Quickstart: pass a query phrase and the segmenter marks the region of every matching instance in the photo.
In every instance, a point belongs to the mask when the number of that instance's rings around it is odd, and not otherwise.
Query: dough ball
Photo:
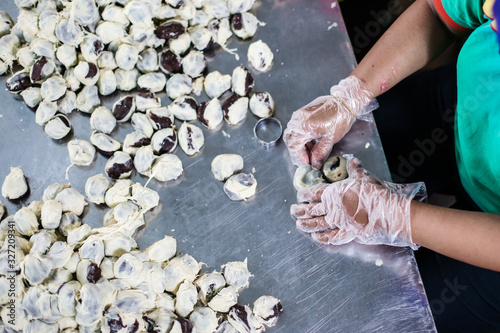
[[[252,113],[257,116],[263,118],[271,117],[273,115],[275,108],[275,104],[273,99],[269,92],[255,92],[250,99],[249,106]]]
[[[224,191],[231,200],[236,201],[246,200],[251,197],[254,196],[257,190],[257,182],[252,174],[239,173],[230,177],[224,184]]]
[[[240,172],[243,169],[244,163],[242,156],[235,154],[220,154],[214,158],[211,164],[211,170],[215,178],[220,181],[224,181],[236,173]]]
[[[293,182],[294,188],[298,191],[306,187],[318,184],[325,182],[322,173],[318,170],[309,165],[298,167],[294,175]]]
[[[202,130],[198,127],[194,125],[184,122],[181,126],[178,133],[179,137],[179,144],[184,152],[188,155],[193,155],[201,150],[204,144],[204,136]]]
[[[261,72],[267,72],[271,67],[273,62],[274,56],[271,50],[267,44],[260,40],[253,43],[249,46],[247,55],[250,63],[255,69]]]
[[[333,156],[329,158],[324,164],[322,170],[324,175],[329,182],[334,182],[339,181],[345,179],[348,175],[346,163],[346,159],[342,157],[338,156]]]
[[[211,99],[213,100],[203,102],[199,104],[197,112],[199,121],[209,129],[214,129],[218,127],[221,123],[223,119],[223,114],[222,107],[220,101],[216,98]]]
[[[28,193],[29,189],[24,173],[20,168],[15,167],[11,167],[11,171],[6,177],[2,185],[2,196],[10,200],[14,200],[18,199],[22,197]]]

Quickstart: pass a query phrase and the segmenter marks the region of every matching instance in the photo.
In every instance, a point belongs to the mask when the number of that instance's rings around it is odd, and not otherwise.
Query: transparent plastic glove
[[[329,96],[320,96],[305,106],[294,112],[288,124],[283,136],[291,157],[292,163],[298,166],[308,164],[312,164],[315,168],[320,169],[324,161],[330,153],[334,144],[338,142],[350,129],[356,118],[366,114],[378,107],[376,100],[370,98],[370,93],[364,89],[360,80],[354,76],[350,76],[340,81],[337,85],[332,87]]]
[[[396,246],[409,246],[414,250],[418,249],[418,245],[414,244],[411,236],[410,213],[410,204],[412,200],[424,200],[426,191],[424,183],[404,184],[395,184],[387,182],[382,182],[372,176],[368,175],[366,170],[359,167],[359,160],[347,156],[349,163],[349,178],[335,183],[308,187],[298,192],[298,204],[291,207],[291,215],[297,219],[296,225],[299,230],[311,234],[314,240],[320,243],[338,245],[354,241],[364,244],[384,244]]]

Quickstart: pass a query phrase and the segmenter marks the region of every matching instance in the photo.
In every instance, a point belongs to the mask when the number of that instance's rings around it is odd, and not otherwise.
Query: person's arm
[[[493,270],[500,271],[500,215],[491,214],[482,212],[471,212],[440,207],[413,201],[411,205],[411,225],[413,242],[442,254],[473,265]]]
[[[350,129],[356,118],[375,109],[376,105],[373,99],[409,75],[423,67],[446,49],[457,37],[466,33],[455,30],[442,20],[435,9],[432,0],[416,0],[396,21],[380,39],[351,74],[350,76],[331,88],[330,96],[321,96],[302,108],[294,112],[285,132],[283,138],[289,150],[292,161],[295,165],[311,164],[316,168],[320,168],[333,147]]]
[[[373,99],[389,89],[408,76],[422,68],[438,56],[459,37],[467,34],[455,29],[444,22],[437,13],[433,0],[417,0],[397,19],[371,49],[351,74],[360,79],[364,84],[366,89],[372,93]]]

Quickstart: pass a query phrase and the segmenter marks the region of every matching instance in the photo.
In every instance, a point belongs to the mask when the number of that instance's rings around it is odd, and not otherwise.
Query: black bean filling
[[[185,102],[188,104],[195,110],[197,110],[198,107],[196,101],[192,98],[187,98],[186,97]]]
[[[137,332],[139,328],[139,324],[137,320],[135,320],[131,327],[128,329],[128,333],[133,333]]]
[[[172,121],[169,117],[165,117],[159,116],[153,112],[150,112],[149,114],[149,118],[157,125],[158,129],[160,129],[167,128],[172,126]]]
[[[178,22],[172,21],[173,22],[168,22],[161,25],[155,30],[155,34],[158,38],[163,39],[169,40],[176,39],[182,34],[185,32],[185,28],[182,24]]]
[[[133,167],[133,163],[131,159],[130,159],[123,163],[114,163],[107,171],[108,176],[114,179],[119,179],[119,177],[123,174],[125,174],[132,171]]]
[[[210,22],[210,26],[213,30],[218,31],[220,27],[220,20],[216,20],[218,21],[215,21],[211,23]]]
[[[126,327],[126,325],[124,325],[121,317],[117,314],[116,313],[117,319],[113,318],[114,319],[108,319],[108,325],[110,329],[110,332],[113,333],[119,332],[120,330]]]
[[[125,118],[130,112],[132,107],[133,101],[133,97],[131,96],[127,96],[117,103],[113,109],[113,113],[115,117],[117,120],[121,120]]]
[[[175,132],[173,135],[165,137],[162,143],[161,144],[159,151],[160,154],[167,153],[171,152],[176,142],[176,137]]]
[[[198,108],[197,110],[198,120],[204,124],[208,126],[208,122],[207,121],[204,117],[204,115],[206,108],[208,104],[209,103],[205,101],[200,103]]]
[[[105,156],[112,156],[114,153],[114,151],[111,151],[105,150],[97,146],[95,146],[97,151],[101,154]]]
[[[43,68],[47,63],[48,62],[45,56],[43,56],[35,62],[32,67],[31,74],[31,80],[32,82],[36,82],[40,81],[45,78],[44,77],[42,73],[43,72]]]
[[[71,125],[69,121],[66,116],[60,115],[56,115],[56,117],[60,119],[66,127],[71,127]]]
[[[235,13],[231,19],[231,23],[234,29],[236,30],[240,30],[243,28],[243,24],[242,15],[239,13],[236,14]]]
[[[24,73],[19,73],[11,78],[11,79],[7,80],[6,85],[7,89],[11,92],[19,92],[24,90],[30,86],[31,84],[30,79],[28,75]]]
[[[265,318],[262,319],[265,321],[267,321],[278,316],[281,311],[283,310],[282,306],[280,302],[278,302],[273,308],[273,314]]]
[[[210,284],[207,289],[206,298],[207,299],[211,299],[214,295],[215,297],[216,292],[215,287],[217,285],[213,284]]]
[[[222,108],[226,117],[228,116],[229,109],[235,102],[241,98],[239,95],[235,94],[234,94],[228,98],[223,104]]]
[[[88,72],[85,78],[93,78],[97,74],[98,70],[97,66],[93,63],[88,63]]]
[[[99,40],[95,40],[93,44],[94,48],[94,54],[99,56],[104,49],[104,44]]]
[[[135,143],[130,146],[134,148],[139,148],[143,146],[146,146],[150,144],[151,140],[147,138],[142,138],[136,142]]]
[[[100,278],[101,276],[101,270],[97,264],[96,263],[92,263],[88,266],[87,271],[87,280],[90,282],[95,284]]]
[[[178,9],[185,3],[183,2],[185,1],[181,0],[175,5],[171,5],[171,7],[173,7],[174,9]]]
[[[330,170],[333,170],[340,166],[340,158],[336,158],[335,162],[330,166]]]
[[[194,150],[195,148],[193,144],[193,141],[192,136],[193,132],[191,128],[191,127],[188,126],[187,129],[187,135],[188,133],[187,141],[187,145],[189,149],[193,149]]]
[[[142,316],[143,320],[147,323],[146,328],[147,333],[160,333],[159,329],[156,326],[156,324],[154,320],[146,316]]]
[[[179,317],[174,320],[180,323],[182,333],[192,333],[194,327],[192,323],[188,320],[184,318],[180,317]]]
[[[247,74],[245,80],[245,95],[247,95],[253,90],[254,86],[254,81],[253,77],[249,71],[247,69]]]
[[[182,69],[182,66],[180,58],[171,51],[169,50],[165,50],[167,51],[163,51],[160,55],[160,66],[166,71],[170,73],[180,73]]]
[[[271,113],[272,111],[272,109],[270,101],[269,96],[267,93],[263,92],[256,92],[255,94],[257,98],[260,102],[262,102],[267,105],[268,108]]]
[[[244,306],[242,306],[237,304],[232,307],[232,308],[229,315],[235,319],[240,319],[250,332],[250,327],[249,325],[247,316],[248,316],[247,312]]]
[[[156,97],[154,94],[154,93],[146,91],[140,91],[138,95],[144,98],[153,99],[157,98]]]

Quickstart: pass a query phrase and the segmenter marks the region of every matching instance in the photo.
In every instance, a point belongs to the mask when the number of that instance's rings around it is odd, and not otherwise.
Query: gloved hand
[[[368,175],[366,170],[359,167],[359,160],[346,156],[348,160],[349,177],[345,180],[329,184],[324,184],[308,187],[298,192],[298,204],[291,207],[291,215],[297,219],[296,224],[299,230],[311,234],[314,240],[320,243],[337,245],[347,243],[353,240],[363,244],[384,244],[396,246],[409,246],[415,250],[418,249],[418,245],[414,244],[411,236],[410,213],[410,204],[413,199],[425,200],[425,187],[424,183],[404,184],[395,184],[387,182],[382,182],[372,176]]]
[[[376,100],[370,98],[370,92],[364,89],[361,81],[354,76],[349,76],[330,89],[331,96],[320,96],[305,106],[294,112],[288,124],[283,136],[291,157],[292,163],[298,166],[311,163],[314,168],[320,169],[324,161],[330,153],[334,144],[338,142],[350,129],[356,118],[369,112],[378,107]]]

